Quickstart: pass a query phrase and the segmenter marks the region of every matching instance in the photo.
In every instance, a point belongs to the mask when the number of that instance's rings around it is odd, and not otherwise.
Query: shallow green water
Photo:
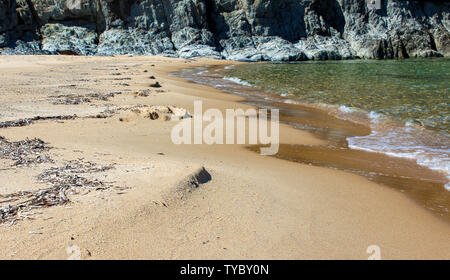
[[[425,59],[421,60],[349,61],[327,62],[307,62],[291,64],[252,64],[240,66],[227,70],[226,77],[236,77],[266,90],[278,92],[289,97],[308,102],[342,105],[385,114],[405,122],[414,121],[427,127],[449,133],[450,129],[449,119],[450,107],[450,59]]]

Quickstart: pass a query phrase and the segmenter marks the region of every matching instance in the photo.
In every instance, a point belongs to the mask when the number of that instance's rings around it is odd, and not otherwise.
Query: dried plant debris
[[[81,94],[71,94],[53,95],[48,97],[52,100],[52,104],[57,105],[76,105],[84,103],[89,103],[93,101],[93,100],[102,101],[108,101],[108,100],[116,95],[121,94],[121,92],[117,92],[103,93],[95,92],[97,93]]]
[[[69,161],[66,164],[60,167],[56,167],[45,170],[44,173],[50,174],[51,173],[60,176],[61,172],[69,174],[78,174],[97,173],[107,171],[112,169],[115,165],[108,165],[100,166],[95,163],[87,161],[83,161],[84,160],[80,159]],[[43,178],[41,173],[38,178]]]
[[[95,118],[102,119],[109,118],[122,111],[132,110],[138,108],[148,107],[148,105],[141,105],[143,104],[139,105],[124,107],[109,107],[103,111],[99,113],[94,115],[89,115],[82,118],[88,119],[91,118]]]
[[[133,79],[128,77],[125,77],[121,78],[114,78],[111,80],[131,80]]]
[[[48,163],[52,163],[53,161],[49,156],[44,153],[51,149],[51,147],[46,145],[44,141],[38,138],[22,140],[23,141],[11,142],[7,141],[5,138],[0,136],[0,158],[13,160],[14,162],[13,166],[21,167],[28,166],[34,164]]]
[[[97,179],[91,179],[80,175],[83,174],[89,174],[103,172],[113,169],[113,165],[100,166],[95,163],[84,161],[80,159],[71,161],[60,167],[55,167],[45,170],[37,176],[37,181],[50,185],[49,188],[36,191],[23,191],[6,195],[0,195],[0,204],[10,203],[0,207],[0,223],[9,222],[13,223],[17,220],[27,218],[33,214],[32,209],[46,207],[50,207],[58,205],[63,205],[70,202],[68,195],[76,194],[83,190],[100,190],[112,187],[110,183],[103,182]],[[15,204],[10,204],[12,201]]]
[[[69,162],[63,166],[59,167],[55,167],[48,169],[44,170],[37,178],[39,182],[51,184],[52,188],[56,188],[64,191],[71,190],[82,187],[96,190],[105,188],[105,184],[99,180],[93,179],[95,180],[88,179],[79,175],[80,174],[88,174],[102,172],[107,171],[113,168],[113,165],[102,166],[98,166],[94,163],[90,162],[84,162],[80,160],[75,160]]]
[[[77,105],[83,103],[90,103],[91,101],[91,99],[81,95],[68,94],[70,95],[49,96],[53,99],[52,104],[57,105]]]
[[[103,101],[108,101],[111,97],[112,99],[115,95],[119,95],[122,93],[119,91],[114,91],[116,92],[102,93],[90,93],[86,95],[89,98],[96,100]]]
[[[57,121],[74,119],[78,116],[76,115],[61,115],[59,116],[45,116],[47,117],[37,116],[32,118],[28,118],[9,121],[6,121],[0,122],[0,128],[17,127],[21,127],[25,126],[30,125],[36,121],[41,120],[55,120]]]

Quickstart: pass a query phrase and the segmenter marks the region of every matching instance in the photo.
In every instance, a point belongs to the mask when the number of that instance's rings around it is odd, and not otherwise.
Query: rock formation
[[[233,60],[246,60],[291,61],[311,59],[386,58],[396,58],[446,56],[450,55],[450,4],[444,1],[370,0],[0,0],[0,53],[5,54],[52,54],[109,55],[117,54],[178,56],[187,58],[198,57],[223,58]],[[380,1],[380,9],[371,7],[366,1]]]

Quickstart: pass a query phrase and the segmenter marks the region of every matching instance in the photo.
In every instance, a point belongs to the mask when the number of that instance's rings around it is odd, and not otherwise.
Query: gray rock
[[[27,41],[17,40],[6,47],[2,49],[0,49],[2,55],[42,55],[57,54],[55,53],[54,53],[42,50],[39,42],[37,41]]]
[[[356,58],[356,54],[348,42],[338,37],[330,37],[315,35],[295,43],[295,47],[303,51],[308,59],[313,60],[328,60],[326,59],[335,60]]]
[[[172,34],[172,39],[175,49],[181,49],[187,46],[192,45],[201,45],[214,46],[214,38],[212,33],[203,29],[202,30],[196,29],[192,27],[186,27],[173,33]]]
[[[396,0],[382,1],[381,10],[369,8],[365,0],[266,0],[262,1],[248,0],[1,0],[0,5],[0,52],[5,53],[71,53],[85,55],[113,55],[117,54],[140,55],[160,54],[169,56],[222,58],[245,61],[288,61],[310,59],[389,58],[427,57],[450,55],[450,4],[444,1],[416,1]]]
[[[448,41],[449,27],[448,20],[450,12],[450,7],[449,3],[437,3],[427,2],[423,4],[413,1],[384,1],[383,5],[381,10],[370,10],[361,1],[351,0],[343,1],[343,11],[346,21],[345,30],[343,36],[360,57],[373,58],[379,58],[412,57],[426,55],[442,51],[442,54],[446,54],[450,41]],[[441,35],[438,44],[433,36],[437,29]],[[439,50],[436,48],[439,44]]]
[[[215,48],[207,45],[189,45],[185,47],[184,47],[177,51],[178,56],[184,58],[198,58],[202,57],[203,58],[218,59],[222,59],[223,57]]]
[[[305,54],[301,49],[297,48],[290,42],[279,37],[259,37],[254,39],[257,51],[262,55],[262,59],[268,61],[298,61],[307,60],[307,56]]]
[[[97,51],[97,55],[124,55],[128,54],[133,55],[154,55],[158,54],[169,55],[175,55],[172,43],[169,38],[158,35],[153,35],[147,32],[134,29],[112,29],[101,34]]]
[[[238,36],[240,37],[235,37],[223,40],[220,41],[220,45],[223,49],[222,54],[225,58],[229,60],[242,61],[258,61],[262,60],[262,56],[257,50],[252,37],[248,36]]]
[[[52,52],[67,54],[88,55],[92,55],[96,53],[97,49],[98,36],[93,26],[80,26],[56,24],[46,24],[41,29],[41,34],[43,38],[42,43],[42,50]]]
[[[32,0],[33,5],[41,24],[45,24],[50,22],[61,21],[75,19],[82,20],[91,21],[96,18],[97,14],[98,1],[76,0]]]

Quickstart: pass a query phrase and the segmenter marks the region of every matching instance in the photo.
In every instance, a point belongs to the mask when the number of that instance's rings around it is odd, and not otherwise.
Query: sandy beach
[[[0,224],[0,259],[67,259],[79,247],[82,259],[365,259],[371,255],[365,250],[372,245],[380,246],[382,259],[450,259],[450,227],[448,222],[434,215],[401,192],[354,174],[260,155],[241,145],[174,145],[169,137],[176,122],[164,120],[178,109],[192,112],[195,99],[203,101],[203,109],[216,108],[221,110],[251,107],[238,102],[243,99],[210,87],[195,84],[168,74],[189,67],[233,64],[233,62],[203,59],[193,60],[159,57],[0,56],[1,93],[0,98],[0,135],[6,145],[27,139],[40,138],[48,148],[39,150],[39,161],[34,154],[24,154],[19,165],[14,158],[0,158],[0,207],[20,202],[22,198],[10,201],[11,196],[46,189],[53,183],[50,170],[61,167],[61,173],[70,172],[62,168],[70,162],[79,167],[76,175],[92,182],[93,188],[85,188],[68,195],[69,203],[48,207],[31,207]],[[325,142],[311,133],[280,124],[280,141],[282,145],[302,145],[319,146]],[[155,121],[148,117],[155,111],[160,116]],[[17,120],[26,120],[26,125],[18,126]],[[204,179],[203,167],[211,178]],[[157,81],[162,87],[153,87]]]

